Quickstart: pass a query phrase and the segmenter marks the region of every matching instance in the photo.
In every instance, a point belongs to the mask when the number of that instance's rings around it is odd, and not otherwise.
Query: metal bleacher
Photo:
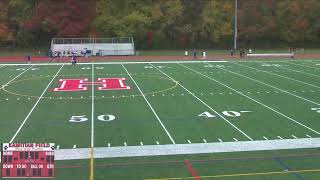
[[[103,56],[116,55],[114,56],[123,55],[135,55],[135,48],[133,38],[129,37],[118,37],[116,38],[53,38],[51,44],[51,52],[52,56],[59,56],[63,57],[75,55],[78,56]]]

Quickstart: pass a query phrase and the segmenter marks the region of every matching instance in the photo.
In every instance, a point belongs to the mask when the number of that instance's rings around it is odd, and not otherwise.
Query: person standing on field
[[[27,55],[27,63],[30,64],[31,62],[31,56],[29,55]]]
[[[74,54],[71,59],[71,62],[74,67],[76,64],[76,56]]]

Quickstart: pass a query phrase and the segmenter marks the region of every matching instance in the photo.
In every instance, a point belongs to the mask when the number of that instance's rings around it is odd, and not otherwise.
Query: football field
[[[161,155],[163,145],[167,145],[173,148],[186,147],[183,145],[216,144],[251,142],[255,146],[254,142],[297,142],[297,148],[310,148],[303,143],[320,138],[320,61],[314,60],[292,60],[222,61],[199,62],[192,61],[162,62],[123,62],[81,63],[74,66],[67,64],[0,64],[0,112],[1,116],[0,127],[0,142],[52,142],[56,144],[57,150],[88,150],[92,148],[121,148],[140,147],[151,147],[158,152],[145,155]],[[100,157],[122,157],[118,155],[105,154]],[[81,156],[70,159],[90,159]],[[230,149],[225,151],[223,146],[221,152],[230,152]],[[123,157],[131,155],[123,153]],[[60,159],[68,160],[68,156]],[[93,152],[90,156],[96,157]],[[250,149],[256,147],[244,147]]]

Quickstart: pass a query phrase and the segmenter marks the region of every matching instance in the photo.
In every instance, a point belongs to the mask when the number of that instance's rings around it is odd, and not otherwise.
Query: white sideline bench
[[[259,54],[256,53],[252,54],[246,54],[248,58],[249,57],[294,57],[294,53],[271,53]]]

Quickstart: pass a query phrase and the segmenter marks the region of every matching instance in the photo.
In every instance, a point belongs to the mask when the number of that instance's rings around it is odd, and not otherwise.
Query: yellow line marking
[[[283,171],[276,171],[270,172],[252,173],[234,174],[225,174],[221,175],[207,176],[200,176],[201,179],[211,178],[215,178],[232,177],[249,176],[269,175],[281,174],[298,173],[305,173],[316,172],[320,172],[320,169],[305,169],[307,170]],[[195,177],[177,177],[175,178],[166,178],[148,179],[144,179],[147,180],[174,180],[191,179],[195,179]]]
[[[90,162],[90,180],[94,180],[94,149],[95,148],[91,147],[90,156],[91,157]]]

